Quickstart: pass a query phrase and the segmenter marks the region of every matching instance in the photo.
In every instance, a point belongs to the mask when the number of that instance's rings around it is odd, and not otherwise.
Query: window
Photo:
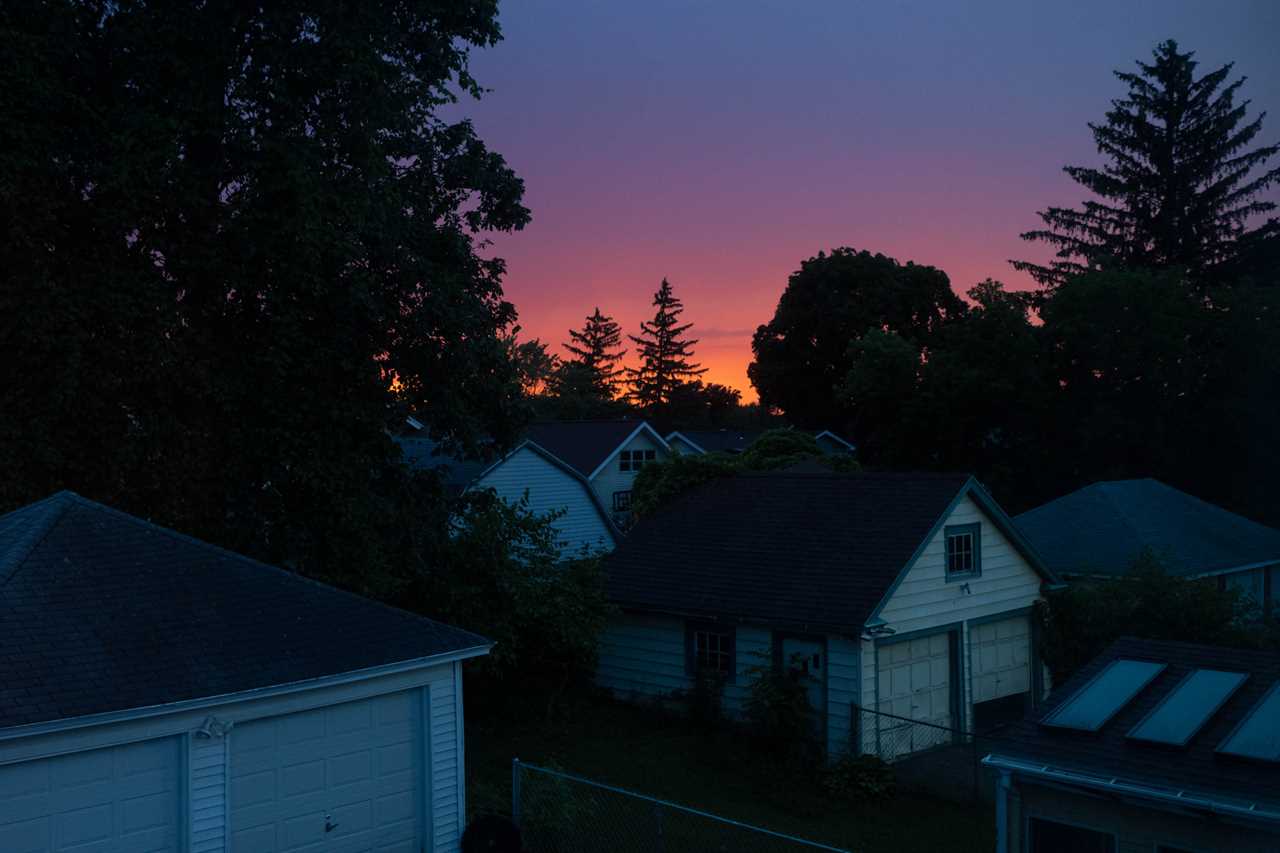
[[[1029,853],[1116,853],[1116,839],[1114,835],[1085,827],[1034,817],[1029,820]]]
[[[1123,659],[1116,659],[1107,664],[1105,668],[1042,720],[1045,725],[1092,731],[1097,731],[1167,667],[1164,663]]]
[[[960,525],[948,526],[944,528],[945,541],[946,575],[947,579],[978,576],[981,572],[980,525],[975,523]]]
[[[638,471],[646,464],[656,461],[656,450],[624,450],[619,453],[620,459],[620,470],[625,472],[628,471]]]
[[[734,671],[734,633],[719,626],[699,624],[688,626],[687,635],[690,669],[691,674],[700,671],[717,673],[732,678]]]
[[[629,489],[624,491],[615,491],[613,494],[613,510],[616,512],[629,512],[631,509],[631,499],[632,493]]]

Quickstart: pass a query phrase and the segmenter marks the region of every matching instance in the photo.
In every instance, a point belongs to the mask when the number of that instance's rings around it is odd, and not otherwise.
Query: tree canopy
[[[850,344],[873,330],[897,334],[918,352],[928,346],[945,320],[965,312],[964,304],[951,289],[949,279],[941,270],[849,248],[838,248],[803,261],[799,270],[791,274],[772,320],[756,330],[752,343],[754,358],[747,372],[764,406],[780,408],[797,426],[842,429],[851,413],[833,392],[852,367]]]
[[[629,400],[642,410],[668,403],[677,385],[696,379],[707,370],[691,360],[693,348],[699,341],[684,336],[693,323],[680,323],[680,316],[684,311],[683,303],[674,293],[671,284],[664,278],[653,299],[653,305],[657,309],[652,320],[641,322],[639,335],[628,336],[637,346],[637,352],[641,360],[640,366],[626,369],[629,386]]]
[[[610,316],[604,315],[597,306],[592,314],[586,317],[582,330],[569,329],[570,342],[561,345],[574,356],[567,362],[577,366],[584,375],[589,375],[596,394],[603,400],[612,400],[618,395],[620,383],[619,378],[625,373],[619,364],[627,351],[621,347],[621,326]]]
[[[1280,179],[1280,167],[1266,165],[1280,150],[1280,144],[1249,148],[1262,129],[1262,115],[1248,119],[1249,101],[1235,101],[1244,78],[1230,80],[1231,63],[1198,77],[1193,52],[1181,52],[1171,39],[1156,46],[1153,63],[1138,62],[1138,73],[1117,71],[1115,76],[1129,87],[1126,96],[1116,99],[1103,124],[1089,124],[1104,164],[1099,168],[1067,165],[1063,171],[1095,196],[1078,208],[1050,207],[1038,214],[1047,227],[1022,234],[1023,239],[1047,243],[1055,249],[1056,260],[1047,265],[1023,261],[1012,262],[1016,268],[1030,272],[1042,284],[1057,285],[1070,276],[1093,270],[1137,267],[1182,269],[1198,280],[1217,267],[1233,260],[1244,237],[1274,235],[1279,227],[1274,218],[1251,231],[1251,220],[1275,210],[1275,202],[1258,197]]]

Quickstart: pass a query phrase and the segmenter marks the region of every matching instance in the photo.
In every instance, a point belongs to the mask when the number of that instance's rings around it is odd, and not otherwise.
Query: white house
[[[563,514],[555,522],[565,552],[612,550],[630,519],[630,496],[635,476],[645,465],[668,457],[671,451],[666,442],[646,421],[622,420],[553,421],[533,424],[520,444],[481,473],[472,483],[470,489],[492,488],[501,497],[510,502],[526,501],[531,510],[542,513],[557,511]]]
[[[457,851],[465,813],[461,661],[486,653],[492,644],[478,636],[313,582],[64,492],[0,518],[0,849],[9,853],[182,853],[295,851]]]
[[[845,474],[784,471],[737,476],[706,484],[639,523],[607,563],[610,596],[620,610],[603,636],[596,683],[623,697],[667,697],[689,688],[698,667],[722,673],[726,711],[740,714],[752,667],[773,660],[802,668],[829,756],[854,751],[886,753],[877,736],[914,720],[964,732],[1019,715],[1043,693],[1032,610],[1045,584],[1057,582],[991,496],[971,476],[871,473]],[[937,743],[906,744],[895,735],[895,750],[908,751]]]

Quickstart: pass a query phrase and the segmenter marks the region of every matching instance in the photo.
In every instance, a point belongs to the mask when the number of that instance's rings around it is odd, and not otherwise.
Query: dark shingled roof
[[[469,485],[491,464],[492,460],[473,460],[454,456],[444,452],[438,442],[426,436],[401,435],[395,438],[406,464],[416,470],[438,470],[449,490],[454,493],[460,493]]]
[[[1146,547],[1152,549],[1170,574],[1189,576],[1264,563],[1280,562],[1280,531],[1264,526],[1154,480],[1142,479],[1095,483],[1017,516],[1016,524],[1049,566],[1058,574],[1090,574],[1123,575],[1130,571],[1134,560]]]
[[[764,430],[740,430],[721,429],[717,430],[679,430],[678,434],[686,438],[707,453],[718,452],[741,453],[763,434]]]
[[[0,518],[0,728],[217,696],[467,650],[483,651],[490,643],[482,637],[329,587],[185,536],[67,492],[62,492]]]
[[[606,562],[610,598],[627,608],[832,630],[858,631],[970,478],[966,475],[873,473],[839,474],[785,471],[742,475],[708,483],[640,522]]]
[[[588,478],[644,421],[640,420],[619,419],[605,420],[554,421],[534,423],[528,429],[525,437],[532,441]]]
[[[1280,767],[1214,752],[1280,677],[1280,653],[1251,651],[1187,643],[1121,638],[1059,688],[1041,709],[1004,731],[985,750],[998,756],[1033,761],[1059,769],[1151,786],[1166,791],[1186,790],[1189,794],[1212,795],[1273,807],[1280,806]],[[1136,741],[1125,736],[1186,676],[1198,668],[1244,673],[1251,676],[1182,748]],[[1166,668],[1096,733],[1040,725],[1038,721],[1048,716],[1112,661],[1121,658],[1167,663]]]

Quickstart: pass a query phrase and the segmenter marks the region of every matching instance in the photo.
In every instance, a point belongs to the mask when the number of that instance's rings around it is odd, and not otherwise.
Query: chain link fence
[[[850,853],[834,847],[772,831],[555,770],[516,761],[512,765],[512,818],[521,830],[526,853],[728,853],[814,853],[818,851]]]
[[[990,770],[982,765],[982,758],[993,751],[1000,740],[998,736],[984,735],[882,712],[859,706],[853,706],[862,752],[875,755],[893,767],[896,781],[903,788],[958,802],[991,801],[994,796],[994,778]]]

